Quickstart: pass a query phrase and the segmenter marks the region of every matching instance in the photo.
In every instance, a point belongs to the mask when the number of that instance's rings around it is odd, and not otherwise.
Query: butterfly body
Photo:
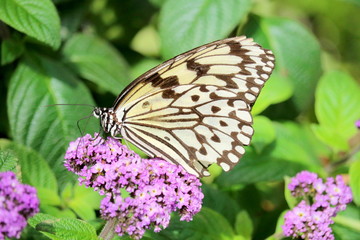
[[[167,61],[145,73],[125,88],[116,100],[113,108],[94,108],[94,116],[100,118],[102,127],[114,137],[119,135],[134,144],[151,157],[159,157],[182,166],[189,172],[198,176],[208,176],[207,167],[214,163],[219,164],[226,172],[233,168],[245,152],[243,146],[249,145],[253,133],[252,124],[251,108],[265,82],[269,77],[274,66],[274,57],[270,51],[262,48],[251,40],[244,37],[235,37],[214,42],[196,48]]]

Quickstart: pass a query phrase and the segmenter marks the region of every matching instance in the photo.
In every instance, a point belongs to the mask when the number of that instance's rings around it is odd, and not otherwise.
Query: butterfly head
[[[106,133],[109,133],[114,137],[120,133],[121,125],[117,120],[116,115],[112,108],[107,108],[95,107],[93,111],[93,113],[94,117],[99,118],[100,118],[100,122],[103,129]]]

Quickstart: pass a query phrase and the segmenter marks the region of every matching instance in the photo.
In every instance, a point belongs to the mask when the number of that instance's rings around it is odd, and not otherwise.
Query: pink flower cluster
[[[103,218],[107,220],[116,219],[117,223],[115,230],[120,236],[127,234],[136,239],[141,238],[147,229],[154,227],[155,233],[167,227],[170,221],[171,212],[178,211],[182,220],[190,221],[195,214],[201,210],[203,195],[200,188],[201,184],[198,178],[188,173],[181,167],[167,162],[161,159],[143,159],[138,155],[121,145],[119,141],[112,138],[103,139],[99,138],[94,140],[89,134],[71,143],[65,157],[65,167],[80,176],[79,181],[88,187],[92,187],[100,193],[106,195],[101,204],[101,213]]]
[[[330,226],[333,222],[332,217],[336,216],[337,213],[346,209],[346,205],[352,201],[352,194],[350,188],[346,186],[341,176],[340,175],[335,178],[328,178],[325,182],[314,173],[306,171],[302,171],[294,177],[288,186],[293,196],[303,199],[296,207],[286,213],[284,225],[282,226],[284,235],[289,237],[313,240],[333,240],[334,236]]]
[[[34,187],[20,183],[13,172],[1,172],[0,175],[0,239],[5,239],[5,237],[12,238],[20,238],[21,232],[25,227],[27,223],[27,219],[39,212],[39,201],[37,197],[36,190]]]

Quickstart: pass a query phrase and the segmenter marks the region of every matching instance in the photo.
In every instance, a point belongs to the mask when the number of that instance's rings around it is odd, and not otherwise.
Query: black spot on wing
[[[192,101],[197,102],[199,100],[200,96],[198,95],[192,95],[191,97]]]
[[[229,125],[225,122],[226,121],[220,120],[220,122],[219,122],[221,126],[225,127]]]
[[[224,87],[231,89],[237,89],[238,87],[238,86],[235,81],[231,79],[234,76],[232,75],[215,75],[218,79],[223,80],[226,84],[226,86]]]
[[[177,76],[170,76],[166,78],[163,78],[156,72],[144,80],[145,85],[146,84],[150,82],[152,87],[157,88],[157,87],[162,88],[162,89],[180,85],[179,84],[179,80]]]
[[[168,77],[162,80],[164,81],[158,86],[163,89],[164,88],[169,88],[174,86],[178,86],[179,84],[179,80],[177,76],[170,76]]]
[[[166,89],[168,90],[164,90],[162,93],[162,98],[167,99],[175,98],[176,94],[174,90],[170,89]]]
[[[143,80],[143,81],[145,84],[150,83],[152,84],[152,86],[160,84],[161,80],[162,82],[163,80],[157,72],[154,73],[148,77]]]
[[[199,150],[199,151],[202,155],[206,155],[207,153],[207,152],[204,146],[202,146]]]
[[[199,91],[204,92],[209,92],[209,91],[205,85],[201,85],[199,89]]]
[[[222,109],[216,106],[212,106],[211,109],[212,112],[215,113],[219,112],[219,111]]]
[[[208,65],[200,64],[195,62],[195,59],[189,59],[191,60],[187,61],[187,66],[188,70],[195,71],[198,77],[206,74],[210,68],[210,66]]]
[[[220,139],[217,135],[213,135],[211,138],[212,141],[216,142],[220,142]]]

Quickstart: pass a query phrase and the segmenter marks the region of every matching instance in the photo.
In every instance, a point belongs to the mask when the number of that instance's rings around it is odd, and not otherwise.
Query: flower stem
[[[114,218],[108,221],[107,221],[101,232],[99,236],[100,239],[106,240],[110,240],[114,237],[115,233],[115,227],[117,223],[117,219]]]

